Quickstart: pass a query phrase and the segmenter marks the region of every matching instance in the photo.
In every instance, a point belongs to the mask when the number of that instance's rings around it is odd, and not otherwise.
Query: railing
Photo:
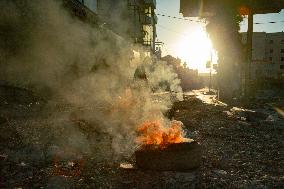
[[[142,15],[144,16],[141,16],[141,23],[144,25],[152,25],[152,17],[146,15]]]
[[[156,0],[144,0],[144,3],[149,5],[153,7],[155,10],[156,6]]]
[[[97,14],[89,9],[89,8],[82,4],[83,3],[79,0],[63,0],[64,4],[72,10],[74,15],[77,16],[83,20],[84,20],[90,23],[97,23],[98,21]]]

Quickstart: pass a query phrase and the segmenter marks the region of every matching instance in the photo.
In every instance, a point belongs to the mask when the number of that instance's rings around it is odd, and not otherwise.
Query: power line
[[[278,22],[274,21],[270,21],[272,22],[264,22],[266,23],[262,22],[255,22],[254,24],[256,25],[269,24],[284,23],[284,21],[276,21]]]
[[[164,14],[156,13],[158,16],[166,17],[174,19],[182,20],[187,21],[199,23],[204,23],[204,21],[200,20],[196,20],[182,17],[172,16]]]
[[[184,33],[182,33],[171,29],[161,25],[157,24],[156,26],[160,27],[161,28],[169,31],[182,36],[184,37],[188,36]]]
[[[192,22],[201,23],[207,23],[204,21],[200,20],[196,20],[182,17],[172,16],[164,14],[156,13],[158,16],[167,17],[173,19],[183,20]],[[271,21],[269,22],[257,22],[253,23],[256,25],[269,24],[271,24],[284,23],[284,21]]]

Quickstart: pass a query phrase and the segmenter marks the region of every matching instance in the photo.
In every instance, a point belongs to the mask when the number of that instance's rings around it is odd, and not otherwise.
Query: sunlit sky
[[[187,63],[190,68],[197,69],[201,72],[208,72],[208,69],[206,69],[206,62],[210,59],[211,51],[213,55],[213,63],[218,61],[216,55],[212,49],[212,45],[205,31],[205,24],[193,22],[177,19],[166,17],[169,16],[183,17],[179,12],[180,0],[157,0],[157,6],[156,13],[168,15],[164,17],[158,15],[158,19],[157,30],[158,40],[164,42],[162,50],[164,55],[170,54],[175,57],[179,57],[182,61]],[[284,30],[284,9],[280,13],[274,14],[254,15],[254,22],[258,22],[265,23],[273,21],[279,23],[270,24],[254,25],[254,32],[266,32],[271,33],[276,32],[280,32]],[[241,31],[244,32],[247,30],[247,20],[245,19],[241,26]],[[196,20],[198,18],[192,18]]]

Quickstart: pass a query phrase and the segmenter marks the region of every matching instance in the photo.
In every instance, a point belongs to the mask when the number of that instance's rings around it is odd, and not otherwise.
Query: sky
[[[187,63],[188,67],[199,70],[199,72],[207,72],[210,70],[206,69],[206,62],[211,59],[211,53],[212,55],[213,64],[217,62],[217,57],[216,52],[212,49],[212,45],[210,40],[207,36],[204,23],[192,22],[180,19],[176,19],[167,17],[168,16],[183,17],[179,12],[179,6],[180,8],[179,0],[157,0],[156,14],[162,14],[167,16],[156,15],[158,16],[157,31],[157,39],[163,42],[164,44],[162,48],[163,55],[169,54],[175,57],[179,57],[182,61]],[[280,32],[284,31],[284,9],[280,13],[272,14],[254,15],[254,22],[260,23],[265,23],[267,24],[254,25],[254,32],[266,32],[271,33],[276,32]],[[247,29],[247,19],[243,19],[245,20],[241,23],[241,32],[245,32]],[[271,21],[277,22],[279,23],[270,24],[266,22],[272,22]],[[192,18],[193,20],[197,20],[197,18]]]

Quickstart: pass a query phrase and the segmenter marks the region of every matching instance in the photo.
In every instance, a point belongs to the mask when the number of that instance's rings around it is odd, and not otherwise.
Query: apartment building
[[[156,0],[91,0],[68,0],[74,5],[72,6],[76,8],[74,12],[80,16],[88,15],[90,17],[90,12],[96,15],[96,18],[93,17],[100,25],[106,28],[111,30],[115,33],[132,42],[141,44],[146,47],[150,50],[155,51],[156,31],[157,17],[155,13],[156,5]]]
[[[254,32],[253,35],[252,59],[251,68],[251,79],[255,80],[259,79],[270,80],[284,80],[284,32],[271,33],[259,32]],[[246,41],[246,33],[242,33],[242,41],[245,45]]]

